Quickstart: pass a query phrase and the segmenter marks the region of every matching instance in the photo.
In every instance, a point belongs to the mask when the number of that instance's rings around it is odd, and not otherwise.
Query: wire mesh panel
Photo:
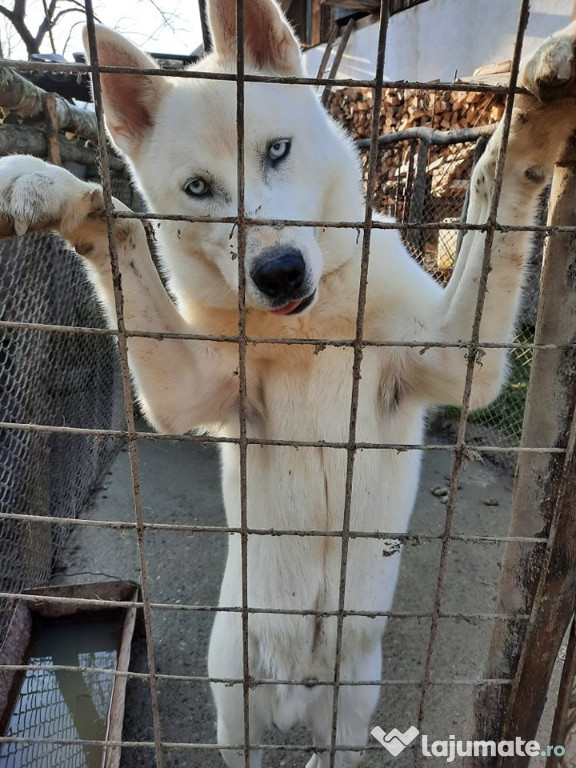
[[[544,574],[551,557],[552,533],[529,529],[508,532],[508,513],[487,520],[487,509],[510,504],[510,487],[496,503],[485,493],[471,514],[459,488],[475,452],[471,436],[474,383],[497,349],[514,347],[512,384],[500,411],[510,415],[513,395],[523,396],[522,361],[535,346],[530,335],[512,343],[482,338],[482,318],[493,242],[516,228],[498,223],[498,208],[513,101],[504,110],[502,151],[493,155],[495,189],[482,219],[467,225],[462,213],[475,149],[456,145],[436,156],[430,142],[412,137],[385,151],[380,145],[388,7],[381,6],[376,79],[352,85],[372,91],[364,172],[366,204],[353,220],[307,217],[286,203],[281,215],[266,218],[253,187],[264,174],[270,188],[294,141],[274,125],[275,134],[256,147],[256,125],[247,110],[257,86],[284,93],[311,83],[289,69],[269,75],[234,42],[254,20],[252,3],[228,4],[225,31],[233,53],[224,70],[170,73],[178,84],[212,82],[228,128],[217,147],[233,161],[224,184],[212,170],[194,168],[178,193],[222,205],[192,216],[158,192],[164,168],[157,165],[148,181],[147,243],[166,232],[188,244],[206,223],[225,233],[225,266],[203,257],[201,269],[213,278],[208,297],[186,308],[194,277],[185,258],[178,268],[192,281],[184,290],[168,275],[168,291],[177,295],[184,323],[147,267],[143,232],[129,221],[144,218],[114,207],[106,152],[101,148],[102,198],[90,222],[109,238],[105,266],[94,257],[93,243],[81,238],[74,244],[107,276],[103,290],[120,360],[120,378],[113,364],[113,344],[107,334],[84,332],[96,324],[92,316],[34,315],[34,305],[49,306],[69,279],[71,261],[57,280],[53,261],[44,273],[46,239],[18,242],[42,244],[43,258],[27,262],[19,255],[6,296],[7,316],[2,326],[3,382],[7,412],[3,487],[13,576],[2,588],[7,602],[32,580],[46,580],[52,563],[53,532],[45,526],[41,566],[13,552],[30,552],[26,514],[53,493],[56,470],[32,483],[16,471],[37,471],[57,439],[65,445],[67,487],[50,508],[53,523],[85,533],[92,546],[81,556],[82,572],[104,572],[104,549],[117,547],[124,553],[116,575],[130,563],[141,579],[144,635],[129,676],[127,725],[122,766],[220,765],[222,757],[235,766],[277,765],[333,768],[357,763],[378,767],[393,754],[397,766],[421,765],[425,743],[415,737],[436,732],[446,745],[464,733],[475,700],[486,690],[521,701],[518,678],[484,663],[493,633],[503,625],[515,642],[536,624],[530,603],[515,611],[498,592],[498,560],[519,544],[532,552],[520,572]],[[486,236],[476,253],[481,260],[466,335],[440,340],[412,324],[392,339],[379,336],[371,297],[372,263],[382,230],[397,230],[420,262],[444,284],[454,267],[461,232],[469,228],[468,241]],[[277,257],[275,233],[289,230],[290,281],[299,280],[293,242],[326,238],[325,256],[333,256],[329,239],[337,230],[356,254],[354,287],[337,329],[325,337],[303,323],[288,335],[275,321],[316,297],[273,304],[280,289],[261,261],[253,261],[255,240],[269,261]],[[455,348],[465,354],[456,401],[462,405],[453,434],[430,440],[416,427],[407,434],[377,431],[381,420],[392,422],[407,404],[401,361],[426,361]],[[130,94],[130,80],[169,100],[163,74],[132,50],[121,59],[108,58],[118,43],[98,44],[89,2],[88,36],[98,130],[104,143],[103,100],[112,114],[109,125],[127,147],[142,135],[115,120],[118,104],[130,103],[149,128],[155,121]],[[113,503],[70,523],[85,497],[74,462],[83,446],[82,466],[96,462],[93,446],[108,451],[120,435],[127,443],[119,464],[131,482],[129,501],[116,490]],[[428,513],[417,513],[409,530],[396,512],[406,502],[395,494],[402,468],[419,462],[421,453],[441,456],[425,482],[434,502]],[[475,435],[488,457],[534,451],[571,460],[573,437],[564,445],[525,446],[516,424],[507,444],[500,433]],[[144,394],[139,401],[161,432],[154,437],[135,418],[128,352],[137,386],[146,391],[146,363],[156,362],[156,412]],[[219,445],[234,478],[224,486],[227,521],[214,498],[214,476],[200,458],[205,446]],[[282,403],[262,383],[263,371],[275,376],[295,415],[322,386],[327,399],[306,412],[306,423],[272,418]],[[471,91],[448,84],[412,84],[435,130],[436,105]],[[183,498],[170,496],[175,452],[196,466],[210,493],[191,475]],[[286,394],[290,370],[279,376],[272,362],[282,355],[318,374]],[[349,702],[359,701],[372,712],[371,743],[340,726],[362,715]],[[509,91],[515,91],[529,2],[522,2]],[[254,286],[257,279],[271,301],[267,327],[255,325]],[[379,644],[368,665],[360,665],[374,627],[386,624],[382,668]],[[218,663],[204,667],[211,623],[219,627]],[[208,434],[189,433],[205,415],[197,405],[199,393],[217,409],[208,415]],[[511,484],[510,475],[475,467],[477,482]],[[372,504],[386,504],[386,516],[367,529],[361,513]],[[307,516],[315,498],[314,487],[338,518]],[[374,385],[374,360],[383,353],[395,374]],[[400,550],[406,550],[397,593],[383,605],[380,592],[396,579]],[[384,578],[362,590],[362,575],[385,562]],[[323,589],[311,596],[301,589],[303,572],[316,576]],[[189,142],[209,139],[221,125],[197,126]],[[58,740],[71,748],[69,763],[81,758],[77,734]],[[303,710],[316,727],[316,735],[294,728]],[[53,338],[64,345],[64,362],[41,345]],[[203,376],[226,355],[226,379]],[[219,707],[219,735],[214,732],[209,686]],[[109,669],[97,658],[63,664],[71,671],[86,664]],[[366,403],[370,392],[387,404],[370,415]],[[229,550],[220,605],[210,574],[219,582]],[[482,573],[480,590],[469,593],[470,573]],[[124,98],[105,100],[115,77]],[[397,214],[399,223],[372,217],[378,209]],[[283,651],[282,664],[266,646],[269,636]],[[233,727],[222,723],[225,703],[234,710]],[[11,315],[15,295],[21,296],[23,317]],[[22,370],[23,359],[42,363],[32,374]],[[305,663],[308,656],[323,660],[312,675]],[[285,729],[284,735],[258,728],[260,721]],[[267,468],[283,467],[274,488]],[[360,498],[366,477],[379,482]],[[62,395],[55,415],[44,407]],[[545,690],[531,710],[540,716]],[[118,432],[121,400],[126,429]],[[303,630],[292,637],[281,630],[296,626]],[[330,192],[336,195],[342,180],[336,175]],[[65,410],[79,394],[80,410]],[[260,163],[245,162],[256,148]],[[494,88],[501,108],[505,88]],[[377,460],[394,456],[393,469]],[[34,387],[23,389],[24,378],[34,378]],[[198,378],[190,383],[188,362]]]
[[[49,768],[65,765],[71,768],[83,768],[101,765],[102,747],[97,744],[81,743],[95,738],[104,739],[109,715],[109,704],[114,680],[112,675],[101,672],[59,669],[63,665],[98,668],[104,670],[115,669],[117,640],[108,630],[108,635],[102,643],[102,630],[89,622],[82,624],[76,622],[63,629],[48,626],[39,631],[32,645],[28,660],[31,667],[24,676],[5,734],[14,740],[0,744],[0,757],[5,768],[25,768],[43,765]],[[63,740],[64,744],[55,743],[55,737]],[[79,646],[86,649],[78,652]],[[96,650],[85,650],[91,646]],[[107,645],[107,650],[99,650]]]
[[[44,324],[91,327],[103,321],[83,271],[62,241],[55,237],[32,235],[24,239],[6,241],[0,246],[1,284],[1,317],[5,324],[1,331],[1,371],[0,406],[3,422],[68,427],[119,429],[123,422],[123,409],[114,341],[109,337],[33,330],[29,324]],[[1,506],[3,514],[15,516],[3,518],[0,551],[2,591],[15,593],[48,582],[59,557],[67,531],[61,526],[26,521],[26,516],[51,516],[73,519],[79,514],[119,447],[119,442],[109,438],[3,428],[0,440]],[[11,604],[4,599],[0,634],[4,635],[11,613]]]

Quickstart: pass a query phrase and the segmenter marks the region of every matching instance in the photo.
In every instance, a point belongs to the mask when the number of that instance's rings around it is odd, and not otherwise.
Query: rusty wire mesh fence
[[[243,649],[243,679],[224,682],[242,686],[246,767],[256,746],[250,739],[249,712],[250,690],[275,681],[254,679],[246,661],[250,617],[259,610],[246,602],[248,539],[266,534],[248,527],[247,448],[258,440],[248,437],[246,422],[246,349],[259,341],[247,337],[242,300],[237,334],[240,429],[238,438],[185,435],[152,435],[137,427],[128,371],[127,346],[130,336],[121,320],[115,334],[101,333],[84,275],[57,240],[36,236],[1,246],[0,398],[2,429],[0,440],[0,618],[9,616],[14,599],[33,602],[24,590],[47,582],[66,532],[81,529],[77,517],[119,443],[127,449],[124,458],[133,483],[130,518],[91,519],[95,562],[102,540],[131,545],[141,579],[142,599],[131,603],[143,611],[145,647],[128,674],[131,723],[123,741],[122,766],[219,766],[211,709],[207,701],[209,679],[202,667],[191,671],[184,660],[191,644],[207,645],[200,626],[219,612],[215,596],[199,581],[183,592],[163,594],[155,587],[163,569],[162,557],[178,557],[185,570],[189,544],[206,569],[215,568],[230,536],[241,537],[243,605],[232,609],[242,617]],[[551,605],[546,589],[547,565],[554,562],[553,543],[562,513],[559,505],[550,513],[551,528],[545,532],[518,529],[509,531],[507,513],[489,526],[481,514],[468,518],[458,506],[460,481],[475,439],[488,457],[546,456],[569,468],[574,445],[570,432],[567,444],[546,443],[534,449],[521,444],[520,422],[527,382],[526,369],[536,346],[529,328],[513,342],[512,386],[483,418],[483,423],[498,423],[497,431],[474,434],[475,420],[465,399],[453,439],[416,445],[357,445],[354,428],[363,353],[362,318],[370,240],[373,225],[372,208],[398,215],[400,229],[416,256],[444,282],[451,269],[458,245],[459,224],[474,151],[458,144],[437,158],[427,155],[421,190],[414,186],[419,152],[413,141],[377,152],[378,126],[372,126],[371,149],[366,161],[367,220],[347,224],[363,234],[363,268],[358,304],[360,317],[358,337],[342,341],[353,353],[350,434],[333,448],[346,454],[346,493],[342,528],[334,533],[345,552],[352,541],[364,535],[383,540],[383,546],[405,545],[404,566],[418,568],[418,559],[427,561],[420,583],[401,582],[385,641],[385,660],[401,662],[374,684],[381,687],[382,702],[376,716],[383,725],[414,723],[421,732],[446,716],[445,734],[464,728],[471,717],[474,733],[482,720],[472,706],[480,691],[512,691],[516,701],[523,699],[517,670],[488,669],[485,663],[493,626],[512,628],[510,644],[515,653],[538,622],[538,601],[517,610],[511,622],[509,608],[497,597],[499,564],[515,546],[530,554],[522,562],[537,584],[538,600]],[[355,532],[350,526],[350,505],[356,453],[371,450],[438,452],[445,460],[446,505],[435,518],[416,515],[413,531],[396,536],[394,531]],[[227,442],[239,446],[241,479],[240,524],[236,529],[178,509],[176,517],[150,510],[142,461],[147,444],[163,445],[169,438],[185,448]],[[55,743],[69,750],[62,765],[86,765],[92,742],[66,724],[57,736],[6,733],[0,740],[3,757],[9,755],[12,743],[39,742],[49,751]],[[287,737],[269,736],[263,745],[267,765],[297,765],[323,749],[310,743],[309,735],[292,730]],[[244,212],[243,111],[238,107],[238,257],[240,292],[245,288],[243,243],[250,225]],[[380,30],[377,79],[360,85],[373,91],[375,105],[382,100],[387,8],[384,2]],[[466,594],[467,579],[481,551],[490,553],[481,596]],[[110,670],[97,656],[61,665],[64,671],[110,674]],[[346,746],[358,752],[365,748],[364,766],[383,766],[382,747],[372,744]],[[201,708],[202,727],[195,732],[182,721],[182,707]],[[355,610],[344,610],[344,588],[340,588],[339,610],[332,612],[341,644],[343,623]],[[411,747],[393,761],[397,767],[418,765],[422,757]],[[451,641],[456,635],[462,656],[472,647],[478,653],[471,666],[453,655]],[[349,684],[335,663],[333,678],[316,683],[338,690]],[[60,716],[47,688],[41,720]],[[529,3],[522,0],[515,60],[516,66]],[[292,339],[276,343],[315,344],[319,350],[336,342],[329,339]],[[333,767],[340,750],[334,727],[332,742],[325,750]],[[247,80],[240,48],[237,82],[240,97]],[[324,442],[283,441],[296,449],[325,448]],[[329,536],[329,531],[282,531],[285,536]],[[104,151],[101,177],[107,194],[111,188]],[[540,715],[548,689],[544,686],[532,709]],[[467,376],[472,376],[477,345],[472,338]],[[447,92],[450,86],[415,84],[418,89]],[[96,114],[102,131],[102,106],[96,86]],[[31,672],[43,662],[39,656],[23,666]],[[338,696],[333,696],[333,723],[338,718]],[[346,560],[342,555],[341,584],[346,584]],[[158,541],[161,546],[155,559],[148,555]],[[518,666],[521,673],[531,661],[522,657]],[[565,492],[566,471],[557,483]],[[285,685],[310,685],[298,679]],[[169,705],[168,690],[179,705]],[[542,352],[556,345],[543,341]],[[244,9],[238,4],[240,28]],[[494,88],[500,99],[505,89]]]

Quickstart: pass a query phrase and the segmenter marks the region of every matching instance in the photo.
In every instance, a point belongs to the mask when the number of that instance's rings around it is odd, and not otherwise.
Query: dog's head
[[[235,219],[239,216],[238,107],[236,82],[224,79],[169,77],[140,73],[100,74],[106,123],[113,141],[129,160],[133,173],[153,212],[207,218],[202,222],[162,222],[157,234],[170,283],[182,306],[191,298],[220,308],[237,306],[238,272],[238,226],[216,221],[223,218]],[[351,256],[355,233],[302,225],[293,222],[354,220],[361,217],[358,162],[349,142],[325,112],[310,86],[281,83],[246,82],[244,86],[243,131],[244,214],[250,221],[244,233],[246,304],[254,309],[286,315],[302,313],[314,304],[322,276]],[[303,76],[300,50],[295,37],[274,0],[244,0],[244,35],[245,71],[249,74],[289,77]],[[230,75],[237,71],[236,0],[211,0],[209,14],[214,51],[194,68],[201,72]],[[149,70],[157,68],[153,61],[116,32],[103,28],[96,28],[99,65]]]

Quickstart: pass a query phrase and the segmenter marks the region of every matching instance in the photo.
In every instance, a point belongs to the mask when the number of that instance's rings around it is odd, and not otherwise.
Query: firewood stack
[[[394,88],[385,88],[380,111],[381,131],[396,132],[410,128],[423,126],[444,130],[454,130],[497,122],[502,115],[503,99],[490,93],[467,91],[430,91]],[[369,88],[344,87],[332,91],[329,97],[328,108],[332,115],[339,121],[345,124],[355,138],[366,138],[370,137],[374,101],[373,90]]]
[[[504,98],[490,93],[470,91],[432,91],[401,88],[385,88],[380,109],[380,134],[396,133],[410,128],[425,127],[437,130],[454,131],[497,122],[503,116]],[[470,171],[474,143],[432,146],[429,155],[428,171],[430,196],[439,200],[437,215],[441,217],[455,214],[439,201],[452,194],[458,198],[458,205],[462,201]],[[380,170],[376,185],[375,205],[378,210],[402,218],[410,181],[408,177],[410,168],[410,142],[404,141],[397,145],[383,148],[380,154]],[[343,87],[332,91],[328,103],[329,112],[347,128],[354,139],[369,138],[371,133],[374,101],[373,90],[368,88]],[[368,156],[366,151],[364,157],[365,164]],[[426,221],[435,220],[428,216]]]

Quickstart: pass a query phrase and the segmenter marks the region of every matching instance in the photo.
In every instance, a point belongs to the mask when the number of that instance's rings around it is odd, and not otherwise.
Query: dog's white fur
[[[364,332],[366,341],[398,340],[399,346],[365,347],[355,439],[363,443],[419,444],[427,405],[461,402],[467,362],[463,349],[401,347],[401,341],[454,342],[470,339],[484,248],[483,232],[467,233],[451,284],[443,290],[408,256],[396,231],[372,231]],[[112,139],[129,160],[135,178],[154,213],[220,217],[237,217],[236,84],[224,81],[102,74],[105,115]],[[247,83],[245,89],[246,215],[267,220],[358,221],[364,219],[359,164],[351,144],[305,85]],[[355,229],[249,225],[246,240],[246,330],[251,338],[350,339],[355,336],[362,238]],[[288,611],[249,615],[249,670],[252,677],[289,681],[331,681],[334,675],[336,618],[293,614],[289,611],[337,611],[341,547],[338,536],[254,535],[248,539],[248,603],[251,608]],[[120,219],[115,228],[124,297],[124,319],[129,330],[227,335],[238,333],[237,230],[229,224],[165,222],[156,231],[173,303],[157,275],[140,222]],[[246,346],[248,438],[346,443],[349,430],[353,353],[350,347],[266,344]],[[147,417],[158,430],[175,433],[201,428],[226,438],[239,436],[238,347],[232,342],[129,338],[129,355],[136,391]],[[519,96],[513,116],[498,220],[503,224],[531,223],[536,202],[560,148],[574,126],[572,95],[574,25],[544,45],[527,66],[522,80],[537,96]],[[13,156],[0,161],[0,232],[22,234],[29,229],[58,229],[82,255],[112,325],[116,318],[101,190],[35,158]],[[334,448],[249,445],[247,452],[247,522],[250,529],[338,531],[344,522],[346,450]],[[405,533],[418,485],[420,458],[417,452],[367,449],[356,452],[350,530]],[[299,721],[311,727],[315,745],[326,747],[331,742],[332,692],[330,685],[272,685],[257,686],[250,694],[250,736],[256,744],[270,723],[286,728]],[[496,233],[479,341],[509,341],[520,296],[526,236]],[[247,72],[293,76],[302,75],[298,45],[273,0],[244,0]],[[352,538],[349,549],[344,607],[358,611],[390,611],[401,555],[384,556],[382,539]],[[276,304],[250,277],[256,264],[288,249],[301,253],[305,268],[302,291],[316,291],[315,303],[301,314],[281,315],[271,312]],[[379,680],[384,618],[347,617],[343,622],[342,681]],[[216,616],[210,647],[209,672],[212,678],[243,678],[241,614],[223,611]],[[337,744],[363,746],[379,692],[378,686],[342,686],[339,697]],[[212,0],[209,15],[216,50],[197,66],[206,72],[235,72],[235,0]],[[225,747],[244,743],[242,685],[214,684],[219,743]],[[474,174],[469,221],[486,221],[501,132],[498,128]],[[504,376],[505,356],[501,350],[487,349],[475,369],[471,399],[473,407],[485,405],[497,394]],[[118,34],[101,28],[97,33],[100,65],[150,68],[155,64]],[[229,526],[240,527],[239,453],[236,444],[222,446],[224,500]],[[220,602],[225,607],[241,607],[241,536],[231,534]],[[290,154],[272,163],[270,146],[285,139],[291,140]],[[356,766],[361,752],[338,750],[336,766]],[[228,766],[244,766],[242,749],[222,749]],[[189,182],[210,185],[210,196],[192,196],[183,190]],[[327,767],[328,752],[319,751],[307,766]],[[260,765],[260,753],[252,752],[251,766]]]

